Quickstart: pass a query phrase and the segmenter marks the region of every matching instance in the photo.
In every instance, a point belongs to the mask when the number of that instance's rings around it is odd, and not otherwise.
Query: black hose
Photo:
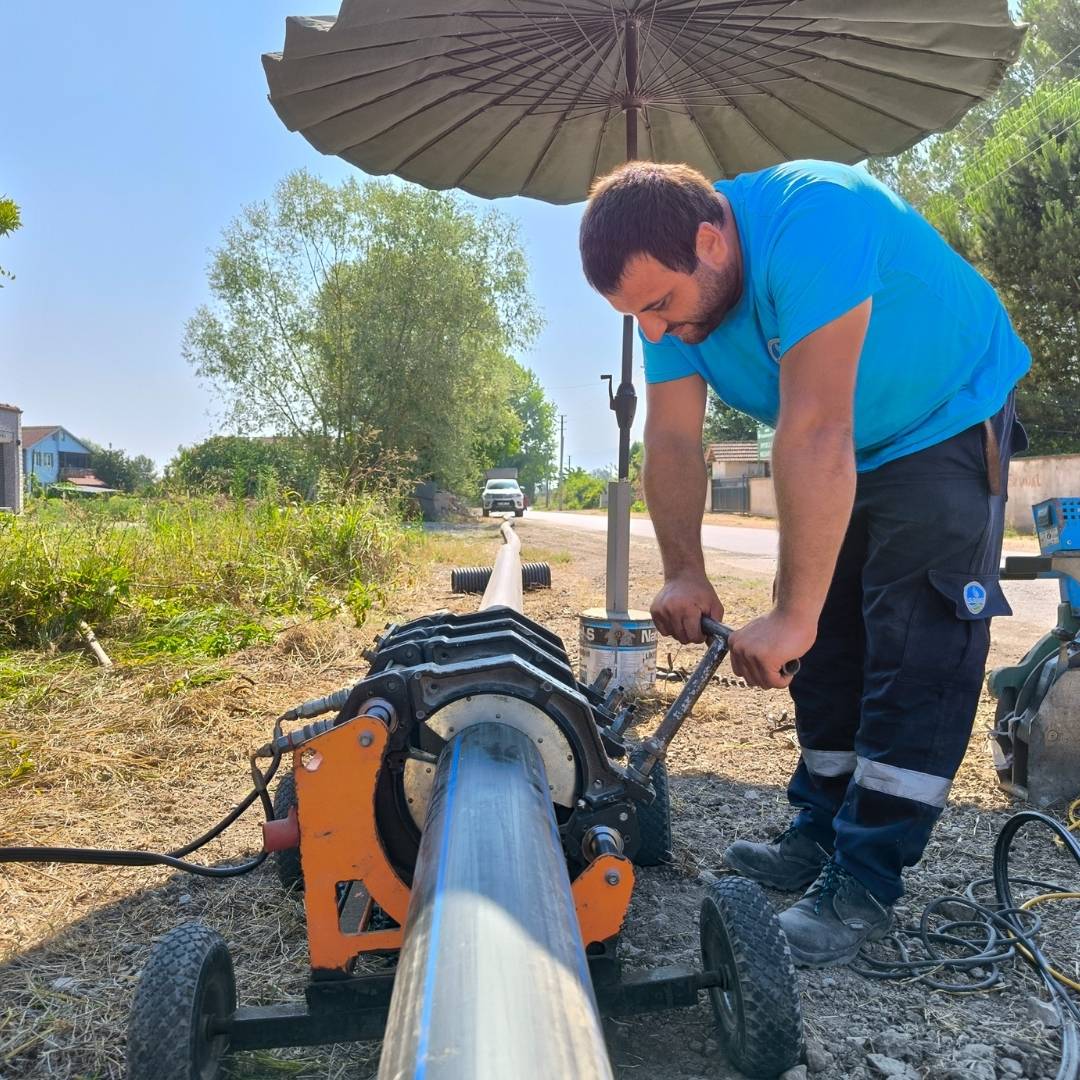
[[[959,994],[992,989],[1002,982],[1001,965],[1019,957],[1036,969],[1061,1020],[1062,1050],[1056,1080],[1080,1080],[1080,1008],[1054,975],[1037,942],[1042,923],[1038,915],[1015,905],[1013,886],[1031,886],[1045,893],[1072,891],[1055,884],[1008,875],[1011,846],[1019,830],[1035,823],[1052,831],[1080,866],[1080,843],[1065,825],[1037,811],[1022,811],[1012,816],[999,831],[993,852],[993,877],[970,882],[963,895],[936,896],[924,908],[918,928],[900,928],[877,945],[891,948],[896,955],[881,957],[871,948],[864,950],[851,967],[868,978],[922,982],[932,988]],[[975,900],[976,890],[992,882],[996,899],[993,906]],[[949,920],[931,930],[933,917],[944,917]],[[942,974],[962,975],[965,981],[942,979]],[[920,956],[912,956],[911,945],[919,947]],[[962,955],[946,953],[945,949],[960,950]]]
[[[242,863],[225,866],[209,866],[185,861],[185,856],[205,846],[224,832],[258,799],[261,803],[266,821],[274,820],[274,808],[267,788],[280,766],[281,749],[273,749],[269,767],[264,771],[256,764],[260,753],[251,754],[250,767],[254,787],[229,813],[199,837],[180,847],[165,853],[132,850],[73,847],[21,846],[0,847],[0,863],[17,862],[58,863],[121,866],[140,866],[163,865],[200,876],[215,878],[235,877],[251,872],[260,866],[269,855],[265,851]],[[281,735],[283,716],[275,724],[271,747]]]

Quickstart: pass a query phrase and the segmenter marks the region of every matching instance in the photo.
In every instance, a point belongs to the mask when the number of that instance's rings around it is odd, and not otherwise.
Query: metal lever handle
[[[668,709],[656,730],[631,757],[631,767],[642,778],[647,778],[657,762],[666,756],[668,748],[728,652],[732,628],[707,617],[702,617],[702,628],[709,640],[705,654],[688,678],[678,696]],[[799,671],[800,662],[796,659],[785,662],[780,673],[791,677]]]

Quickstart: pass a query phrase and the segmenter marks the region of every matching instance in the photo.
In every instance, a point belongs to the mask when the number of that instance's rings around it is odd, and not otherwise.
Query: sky
[[[287,15],[335,14],[338,0],[140,0],[118,0],[106,6],[57,0],[50,4],[5,4],[0,59],[0,191],[20,205],[23,228],[0,242],[0,265],[17,276],[0,289],[0,401],[21,406],[25,425],[60,424],[83,438],[167,463],[179,447],[227,430],[211,388],[202,384],[180,354],[185,322],[209,297],[205,267],[224,227],[248,204],[269,197],[280,178],[301,167],[334,183],[358,171],[336,157],[325,157],[280,122],[268,102],[260,54],[281,49]],[[619,369],[621,318],[585,285],[577,255],[576,234],[582,206],[559,207],[514,197],[494,204],[519,222],[546,328],[530,353],[519,358],[535,371],[566,421],[566,453],[573,465],[593,469],[616,461],[617,429],[599,375]],[[642,401],[634,433],[639,437],[644,409]]]

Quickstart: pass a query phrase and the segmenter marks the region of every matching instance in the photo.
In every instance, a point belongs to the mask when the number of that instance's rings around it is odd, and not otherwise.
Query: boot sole
[[[725,852],[723,859],[724,863],[739,874],[767,887],[786,892],[802,892],[817,879],[824,864],[824,859],[820,866],[807,872],[806,876],[797,879],[776,877],[767,873],[763,873]]]

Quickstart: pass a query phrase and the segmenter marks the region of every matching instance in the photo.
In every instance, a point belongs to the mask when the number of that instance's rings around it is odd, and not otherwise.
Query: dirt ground
[[[9,789],[0,808],[0,843],[70,843],[163,849],[202,831],[246,791],[246,751],[264,741],[274,716],[293,703],[350,684],[367,671],[361,654],[383,622],[374,620],[360,632],[343,623],[299,625],[273,644],[229,658],[227,679],[163,696],[151,670],[103,674],[87,665],[78,690],[47,695],[34,706],[57,730],[49,753],[69,756],[49,780]],[[269,1003],[302,994],[306,960],[301,905],[282,893],[269,867],[233,881],[214,881],[161,870],[54,866],[0,866],[0,1080],[117,1078],[123,1075],[123,1032],[134,983],[153,941],[174,926],[197,917],[220,929],[233,950],[242,1004]],[[788,823],[785,784],[797,758],[788,694],[713,684],[707,691],[670,754],[675,856],[671,866],[641,870],[621,948],[629,968],[697,962],[697,912],[703,890],[734,838],[768,836]],[[952,996],[913,984],[870,981],[848,969],[799,973],[811,1075],[827,1080],[885,1076],[988,1080],[1054,1075],[1056,1036],[1028,1013],[1038,985],[1024,969],[1009,966],[1003,988],[991,993]],[[909,873],[900,918],[913,923],[928,899],[989,875],[993,838],[1013,807],[996,786],[982,733],[993,711],[986,697],[962,770],[923,862]],[[620,1080],[738,1077],[725,1063],[707,1006],[609,1024],[610,1049]],[[553,589],[526,594],[526,613],[558,632],[576,658],[578,612],[602,600],[603,536],[529,523],[519,522],[526,558],[552,562]],[[475,599],[449,594],[450,566],[490,562],[496,545],[496,522],[456,528],[434,547],[438,559],[394,595],[384,618],[399,620],[438,609],[474,610]],[[378,1046],[335,1047],[235,1055],[232,1077],[375,1077]],[[771,578],[759,565],[712,556],[708,566],[735,626],[766,609]],[[1075,867],[1049,844],[1038,838],[1017,844],[1016,865],[1042,879],[1076,885]],[[1080,910],[1061,904],[1049,915],[1048,950],[1075,977],[1080,956]],[[654,545],[635,540],[631,549],[633,601],[645,606],[662,579]],[[207,861],[238,858],[258,848],[258,825],[252,815],[206,850]],[[1036,628],[999,623],[992,662],[1012,661],[1033,641]],[[653,725],[679,685],[664,682],[641,705],[641,731]],[[671,646],[672,662],[689,668],[700,652]],[[661,640],[660,661],[667,664],[669,644]]]

